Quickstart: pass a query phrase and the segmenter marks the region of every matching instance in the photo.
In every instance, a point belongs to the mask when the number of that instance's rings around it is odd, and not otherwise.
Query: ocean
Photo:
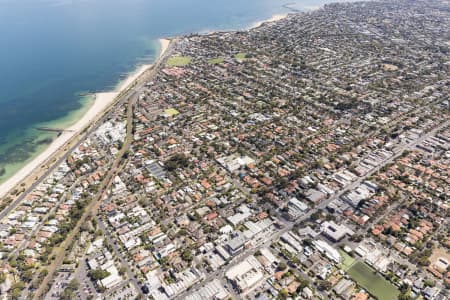
[[[0,0],[0,183],[7,179],[43,150],[56,137],[55,133],[39,131],[38,127],[64,128],[75,123],[92,104],[92,98],[83,95],[90,92],[113,90],[125,76],[141,64],[151,63],[157,57],[159,49],[158,38],[214,30],[226,30],[247,28],[256,22],[269,18],[273,15],[292,12],[287,7],[303,10],[312,9],[329,1],[323,0],[136,0]]]

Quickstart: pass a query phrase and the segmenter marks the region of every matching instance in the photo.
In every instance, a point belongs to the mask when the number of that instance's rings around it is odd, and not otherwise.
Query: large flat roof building
[[[244,261],[229,269],[225,274],[226,278],[231,281],[236,288],[241,292],[243,292],[247,290],[264,278],[262,271],[262,266],[254,256],[250,256]]]
[[[322,223],[321,228],[322,234],[334,242],[338,242],[343,239],[346,235],[352,236],[355,233],[350,229],[343,224],[338,225],[332,221],[326,221]]]
[[[228,252],[232,255],[235,255],[241,251],[242,251],[246,241],[247,241],[246,237],[241,233],[229,241],[226,245],[226,248]]]

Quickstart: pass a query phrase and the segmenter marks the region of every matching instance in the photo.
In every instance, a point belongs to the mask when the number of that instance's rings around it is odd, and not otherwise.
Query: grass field
[[[234,59],[238,59],[242,60],[246,58],[246,53],[237,53],[234,57],[236,58]]]
[[[210,59],[208,60],[208,64],[219,64],[223,62],[224,60],[225,59],[218,57],[220,58],[216,58]]]
[[[395,287],[382,277],[376,273],[377,272],[363,262],[359,261],[355,263],[346,271],[350,277],[371,294],[380,300],[395,300],[398,298],[399,292]]]
[[[172,56],[174,57],[170,57],[167,61],[167,65],[174,67],[184,66],[188,65],[191,61],[191,59],[190,57],[180,56]]]
[[[341,269],[344,271],[346,271],[352,267],[352,265],[357,261],[345,252],[341,250],[338,250],[343,259],[343,260],[341,264]]]

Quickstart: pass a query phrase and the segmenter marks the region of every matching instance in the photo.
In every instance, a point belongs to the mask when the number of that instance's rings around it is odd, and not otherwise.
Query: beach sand
[[[281,20],[287,17],[289,15],[287,14],[277,14],[273,15],[268,19],[263,20],[254,22],[249,25],[249,26],[242,28],[243,31],[244,30],[250,30],[259,27],[264,24]],[[199,31],[198,34],[205,35],[211,35],[220,33],[236,31],[237,30],[241,30],[241,29],[233,29],[215,30],[204,29],[204,30]]]
[[[159,58],[161,58],[161,57],[165,52],[169,46],[169,45],[171,41],[172,40],[166,39],[159,39],[160,47],[160,51]]]
[[[269,19],[261,21],[256,22],[251,25],[248,29],[251,29],[259,27],[265,23],[276,22],[274,21],[279,21],[287,17],[289,15],[287,14],[278,14],[274,15]]]
[[[100,118],[103,113],[114,103],[118,95],[129,87],[136,80],[152,66],[148,64],[140,66],[124,80],[120,82],[114,91],[110,92],[98,93],[94,95],[95,99],[93,104],[85,114],[79,120],[60,135],[41,153],[12,176],[0,185],[0,197],[4,197],[18,185],[29,177],[27,181],[34,181],[33,177],[41,175],[38,172],[43,172],[47,168],[40,168],[40,166],[44,166],[48,167],[52,162],[57,160],[66,151],[64,151],[80,134],[80,133],[96,120]],[[160,52],[159,59],[167,49],[170,43],[169,39],[160,39]],[[31,182],[26,182],[25,186],[20,188],[25,188]]]

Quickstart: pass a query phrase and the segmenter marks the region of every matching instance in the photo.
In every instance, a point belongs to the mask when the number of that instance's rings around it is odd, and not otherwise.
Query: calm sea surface
[[[289,4],[298,9],[307,10],[331,1],[323,0],[132,0],[0,0],[0,182],[5,180],[46,147],[55,134],[37,131],[36,126],[68,126],[76,121],[90,105],[90,100],[79,95],[85,92],[101,91],[113,89],[125,74],[135,69],[137,65],[153,61],[159,49],[157,39],[161,37],[221,29],[237,29],[247,27],[257,21],[269,18],[274,14],[290,12],[282,5]]]

